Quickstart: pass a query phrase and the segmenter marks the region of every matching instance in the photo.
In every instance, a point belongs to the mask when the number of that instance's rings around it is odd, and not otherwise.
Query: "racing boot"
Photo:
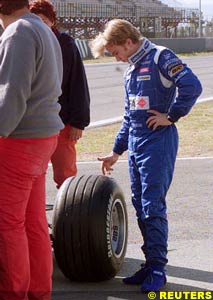
[[[127,277],[123,279],[123,283],[128,284],[142,284],[142,283],[147,276],[148,275],[147,271],[148,273],[148,268],[145,264],[141,264],[141,269],[138,271],[133,275],[129,277]]]
[[[145,277],[141,285],[141,291],[144,292],[149,292],[153,291],[156,292],[160,290],[166,283],[166,276],[165,272],[164,267],[154,266],[150,266],[147,272],[146,279]]]

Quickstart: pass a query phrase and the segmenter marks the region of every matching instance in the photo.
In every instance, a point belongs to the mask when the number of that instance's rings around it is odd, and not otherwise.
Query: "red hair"
[[[31,13],[39,14],[43,14],[45,16],[53,23],[53,27],[57,26],[56,25],[56,23],[57,17],[56,12],[52,3],[48,0],[34,0],[30,2],[29,5]]]
[[[15,11],[25,7],[29,7],[29,5],[28,0],[0,0],[0,13],[4,15],[9,15],[13,13]]]

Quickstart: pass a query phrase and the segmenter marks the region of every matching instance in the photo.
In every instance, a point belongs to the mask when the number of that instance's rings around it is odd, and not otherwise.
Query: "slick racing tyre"
[[[57,195],[53,214],[52,231],[53,245],[56,261],[63,274],[72,281],[99,281],[109,279],[115,276],[122,266],[126,250],[127,242],[127,216],[126,207],[123,194],[121,190],[114,179],[100,175],[84,175],[77,177],[71,177],[66,180],[61,187]]]

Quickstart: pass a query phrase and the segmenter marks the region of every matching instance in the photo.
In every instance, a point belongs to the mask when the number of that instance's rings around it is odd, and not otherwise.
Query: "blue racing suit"
[[[200,82],[190,69],[169,49],[153,44],[148,40],[144,39],[142,44],[136,53],[129,58],[129,66],[124,76],[126,97],[125,98],[125,113],[121,128],[116,137],[113,149],[114,152],[120,155],[128,149],[129,151],[128,158],[130,179],[132,195],[132,202],[136,210],[136,214],[138,222],[144,241],[142,248],[144,253],[147,265],[155,265],[164,266],[167,262],[167,251],[168,229],[166,210],[166,195],[173,177],[174,169],[178,146],[178,135],[176,127],[174,123],[169,126],[161,126],[154,130],[147,127],[146,122],[151,115],[147,110],[152,109],[162,113],[167,113],[172,121],[176,121],[187,114],[195,103],[202,91]],[[176,97],[176,88],[178,92]]]

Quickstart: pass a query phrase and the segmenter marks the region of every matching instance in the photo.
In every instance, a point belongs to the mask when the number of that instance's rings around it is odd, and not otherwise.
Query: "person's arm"
[[[83,63],[78,49],[73,39],[66,34],[62,34],[59,40],[62,50],[64,70],[63,80],[62,87],[62,94],[58,102],[62,105],[61,116],[63,121],[70,124],[71,127],[83,130],[90,122],[90,97],[87,79]]]
[[[128,149],[129,128],[129,105],[128,96],[126,92],[125,105],[125,110],[123,120],[120,129],[115,138],[114,145],[112,151],[120,155]]]
[[[122,153],[128,149],[129,128],[129,105],[128,96],[126,92],[125,105],[125,111],[121,127],[115,138],[113,148],[110,154],[106,155],[108,156],[98,157],[98,161],[102,161],[102,173],[105,175],[110,175],[113,170],[112,167],[117,161]]]
[[[79,140],[82,136],[83,134],[83,130],[75,127],[72,127],[71,125],[70,130],[70,140],[75,141]]]
[[[112,165],[114,165],[117,161],[119,157],[119,155],[117,153],[113,152],[112,151],[109,155],[101,157],[98,157],[98,160],[102,162],[102,168],[101,166],[102,172],[102,174],[105,175],[110,175],[113,170]]]
[[[102,171],[103,175],[110,175],[113,170],[112,167],[117,161],[120,155],[122,155],[122,153],[128,149],[128,145],[129,125],[129,116],[128,118],[126,111],[124,117],[124,118],[120,129],[118,133],[115,138],[113,149],[110,154],[106,155],[108,156],[98,157],[99,162],[100,161],[102,161]]]
[[[187,65],[182,62],[180,58],[178,58],[171,50],[167,49],[160,54],[158,65],[160,72],[169,80],[171,80],[177,88],[178,90],[177,96],[174,102],[169,109],[168,114],[169,121],[174,122],[178,121],[182,117],[188,114],[191,109],[200,95],[202,91],[202,87],[200,82],[196,75],[192,71]]]
[[[34,44],[33,39],[29,39],[29,35],[23,33],[22,35],[15,34],[10,34],[10,35],[3,37],[0,47],[0,136],[8,136],[16,128],[23,116],[26,110],[26,103],[30,96],[31,90],[31,84],[35,68],[34,60],[31,58],[36,56],[35,55],[36,48]]]
[[[122,153],[128,149],[128,143],[129,129],[129,125],[128,108],[126,107],[125,113],[121,127],[115,138],[113,149],[110,154],[107,155],[102,157],[98,157],[98,161],[102,161],[102,171],[103,175],[110,175],[113,170],[112,167],[117,161],[119,157]]]
[[[152,130],[154,130],[158,128],[156,127],[163,126],[168,126],[173,124],[173,122],[168,119],[167,113],[161,113],[155,110],[148,110],[148,113],[150,113],[153,115],[149,117],[146,122],[148,128],[152,128]]]

